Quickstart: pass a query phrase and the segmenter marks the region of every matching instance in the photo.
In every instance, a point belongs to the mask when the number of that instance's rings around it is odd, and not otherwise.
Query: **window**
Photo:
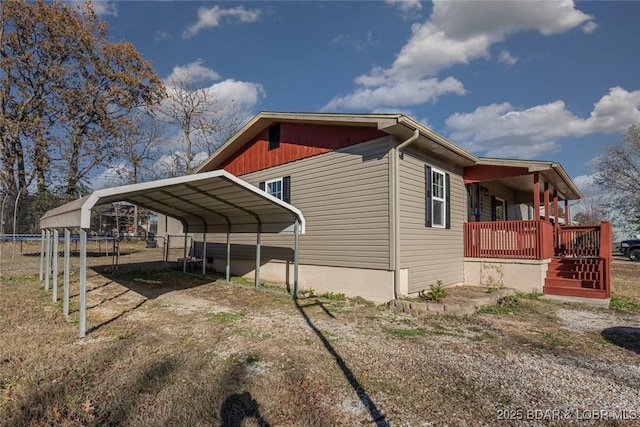
[[[426,227],[445,228],[450,228],[450,178],[449,174],[443,172],[435,169],[429,166],[425,166],[425,196],[426,200],[425,209]]]
[[[507,210],[507,205],[506,201],[500,198],[496,197],[492,197],[491,201],[492,205],[492,221],[505,221],[508,219]]]
[[[280,142],[280,124],[276,124],[269,127],[268,132],[269,141],[268,142],[268,151],[273,150],[279,148]]]
[[[438,171],[432,169],[432,227],[445,227],[445,185],[445,175]]]
[[[287,203],[290,203],[290,188],[291,176],[285,176],[280,178],[272,180],[264,181],[259,182],[259,187],[260,189],[277,198],[282,200]]]
[[[266,182],[266,189],[265,191],[269,194],[279,199],[282,199],[282,178],[279,179]]]

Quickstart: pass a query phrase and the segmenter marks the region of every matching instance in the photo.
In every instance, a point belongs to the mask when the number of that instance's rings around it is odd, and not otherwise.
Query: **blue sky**
[[[603,147],[621,138],[626,127],[640,120],[640,2],[579,2],[563,1],[547,2],[519,1],[427,2],[387,0],[330,2],[316,1],[246,2],[94,1],[94,8],[108,23],[111,38],[131,41],[164,80],[180,72],[199,78],[223,103],[233,99],[248,118],[261,111],[401,112],[414,118],[479,156],[553,160],[561,162],[571,177],[586,190],[592,169]]]

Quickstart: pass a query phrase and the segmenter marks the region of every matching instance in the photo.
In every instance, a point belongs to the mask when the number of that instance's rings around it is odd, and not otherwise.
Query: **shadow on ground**
[[[609,342],[620,347],[634,352],[640,355],[640,328],[636,327],[613,327],[602,330],[601,335]]]

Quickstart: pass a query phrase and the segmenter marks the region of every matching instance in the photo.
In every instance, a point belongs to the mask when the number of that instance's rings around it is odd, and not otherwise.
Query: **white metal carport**
[[[223,170],[216,171],[98,190],[89,195],[49,211],[39,220],[42,233],[40,279],[45,281],[45,290],[49,288],[50,273],[53,273],[53,300],[57,301],[58,251],[59,230],[64,230],[64,288],[63,306],[64,314],[68,316],[69,304],[69,265],[70,229],[79,229],[80,235],[80,321],[80,338],[86,335],[86,272],[87,266],[86,253],[87,231],[90,227],[91,210],[96,206],[119,201],[125,201],[180,220],[185,230],[185,260],[186,256],[186,237],[188,233],[202,233],[205,243],[207,233],[227,233],[226,280],[230,279],[230,233],[256,233],[256,257],[255,282],[258,287],[260,280],[260,242],[262,233],[294,233],[294,277],[293,296],[297,298],[299,234],[305,233],[305,222],[302,212],[294,207]],[[206,243],[203,247],[203,275],[206,271]]]

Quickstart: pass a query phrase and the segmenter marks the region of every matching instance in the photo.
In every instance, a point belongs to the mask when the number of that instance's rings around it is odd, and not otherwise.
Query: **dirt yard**
[[[145,271],[114,276],[91,273],[88,296],[88,337],[78,341],[77,290],[73,291],[71,321],[63,318],[60,303],[54,305],[36,277],[2,278],[0,286],[0,426],[32,425],[36,426],[117,425],[146,426],[173,425],[196,426],[345,426],[640,425],[640,264],[618,263],[614,265],[614,293],[610,310],[555,304],[527,294],[507,299],[500,306],[486,307],[476,314],[462,318],[408,315],[337,294],[315,296],[311,291],[295,303],[282,288],[268,287],[258,290],[241,280],[232,285],[174,271]]]

